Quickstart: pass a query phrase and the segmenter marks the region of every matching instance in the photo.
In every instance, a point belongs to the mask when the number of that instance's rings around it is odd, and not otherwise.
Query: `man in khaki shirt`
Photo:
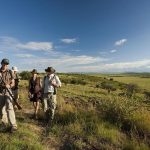
[[[4,59],[1,61],[0,76],[0,113],[2,121],[2,123],[1,127],[5,127],[9,122],[11,126],[11,132],[13,132],[17,130],[16,118],[15,115],[13,106],[13,102],[12,98],[7,90],[8,89],[11,93],[11,89],[14,85],[14,79],[12,71],[8,69],[9,61],[8,59]]]
[[[45,115],[46,119],[48,124],[46,125],[50,126],[52,122],[52,121],[54,118],[55,111],[57,103],[56,98],[56,88],[61,87],[61,81],[60,81],[58,76],[56,75],[55,74],[55,69],[53,67],[49,67],[46,69],[45,70],[47,74],[44,78],[43,81],[43,103]]]

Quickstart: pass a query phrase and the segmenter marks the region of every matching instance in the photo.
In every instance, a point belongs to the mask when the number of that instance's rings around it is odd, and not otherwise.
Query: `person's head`
[[[3,60],[2,58],[1,64],[3,70],[4,68],[4,70],[8,68],[9,62],[9,60],[5,58]]]
[[[47,74],[48,75],[55,73],[55,69],[52,67],[47,67],[49,68],[45,69],[45,71]]]
[[[33,69],[31,72],[33,77],[36,77],[38,73],[36,69]]]
[[[18,70],[16,66],[14,66],[13,65],[12,70],[14,73],[18,72]]]

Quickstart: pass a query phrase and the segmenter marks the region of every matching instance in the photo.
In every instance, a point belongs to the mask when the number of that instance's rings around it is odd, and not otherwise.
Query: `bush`
[[[113,81],[113,78],[108,79],[111,81]]]
[[[146,100],[150,101],[150,92],[146,91],[145,90],[144,95]]]
[[[27,71],[24,71],[19,74],[22,80],[29,80],[31,76],[31,73]]]
[[[115,91],[116,89],[112,83],[106,82],[102,82],[101,84],[101,88],[108,90],[108,93],[110,93],[110,91]]]
[[[69,79],[71,78],[65,78],[67,79],[62,79],[61,81],[66,84],[77,84],[86,85],[88,83],[83,79],[77,78],[73,78]]]
[[[132,97],[134,93],[136,93],[139,89],[137,85],[135,84],[129,83],[131,84],[127,84],[126,87],[126,93],[127,97]]]
[[[133,122],[130,119],[132,115],[135,111],[136,110],[138,110],[140,106],[139,107],[138,100],[134,99],[123,98],[115,97],[111,97],[111,99],[103,100],[99,106],[101,111],[102,111],[103,116],[106,121],[108,121],[113,124],[115,124],[123,129],[123,130],[128,131],[132,130],[133,126]]]

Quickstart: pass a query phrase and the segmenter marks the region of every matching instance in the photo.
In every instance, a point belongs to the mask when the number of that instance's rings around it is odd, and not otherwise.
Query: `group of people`
[[[35,110],[34,115],[34,116],[36,120],[38,116],[37,116],[39,108],[40,101],[42,101],[44,113],[45,113],[45,117],[47,124],[47,126],[50,126],[54,117],[54,115],[57,103],[56,98],[57,88],[61,86],[61,82],[59,78],[55,73],[55,69],[52,67],[47,67],[45,70],[46,74],[43,79],[38,76],[39,72],[35,69],[34,68],[31,72],[32,76],[29,80],[29,82],[28,95],[31,102],[33,102],[34,110]],[[12,67],[12,70],[9,69],[9,60],[5,58],[1,60],[0,77],[0,107],[1,125],[4,129],[9,123],[10,125],[10,131],[13,132],[17,130],[17,126],[14,108],[16,103],[17,105],[18,103],[19,96],[18,92],[18,88],[19,80],[18,71],[17,67]]]

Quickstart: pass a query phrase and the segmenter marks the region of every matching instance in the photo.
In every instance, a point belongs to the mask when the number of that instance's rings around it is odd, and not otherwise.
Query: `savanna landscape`
[[[2,113],[0,113],[0,150],[150,150],[150,0],[0,0],[0,84],[0,111],[8,115],[10,125],[7,124],[7,117],[2,117]],[[21,111],[15,107],[13,112],[12,102],[9,101],[8,94],[12,95],[12,99],[17,99],[17,93],[19,85],[19,103],[22,107]],[[55,107],[55,96],[53,95],[57,86],[57,105],[53,120],[53,111]],[[41,89],[40,78],[43,79],[43,89]],[[45,99],[45,108],[43,105],[42,94]],[[40,98],[40,105],[38,115],[36,109],[39,105]],[[34,77],[30,81],[30,89],[29,86],[29,80],[32,75]],[[14,87],[13,77],[16,81]],[[16,120],[15,122],[14,110],[16,115]],[[34,106],[31,101],[35,101]],[[46,110],[47,103],[49,108]],[[44,107],[46,112],[44,113],[43,109]],[[43,77],[47,74],[47,78]],[[10,88],[13,90],[11,94]]]
[[[24,109],[20,110],[16,110],[16,116],[19,128],[17,132],[13,133],[5,132],[0,132],[0,149],[3,150],[149,150],[150,148],[150,81],[150,74],[103,74],[72,74],[59,73],[58,75],[62,83],[62,87],[58,89],[57,102],[58,102],[55,117],[52,125],[48,130],[45,128],[44,115],[42,108],[42,104],[40,105],[40,109],[37,120],[33,119],[33,107],[28,98],[27,90],[28,88],[28,80],[22,80],[26,77],[23,77],[19,84],[20,90],[20,97],[19,101]]]

